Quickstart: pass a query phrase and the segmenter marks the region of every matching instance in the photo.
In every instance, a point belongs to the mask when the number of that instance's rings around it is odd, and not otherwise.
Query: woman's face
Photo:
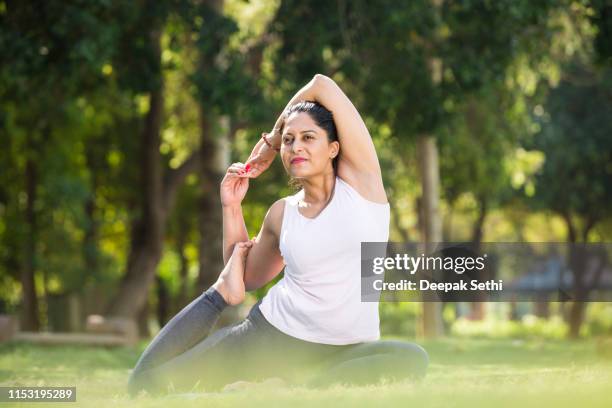
[[[290,175],[295,178],[306,178],[324,173],[328,171],[333,171],[332,160],[338,153],[339,143],[336,141],[329,143],[326,131],[319,127],[309,114],[304,112],[295,112],[288,117],[285,122],[282,135],[281,154],[282,161],[285,168]]]

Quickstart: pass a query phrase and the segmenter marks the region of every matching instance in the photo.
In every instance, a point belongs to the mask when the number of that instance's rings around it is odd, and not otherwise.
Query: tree
[[[149,77],[143,77],[138,65],[127,65],[131,69],[125,75],[136,89],[149,91],[150,103],[143,130],[141,150],[143,154],[142,181],[144,188],[140,202],[141,212],[133,227],[132,246],[126,274],[121,284],[118,296],[112,301],[109,310],[111,314],[132,317],[146,304],[148,290],[153,282],[162,251],[168,218],[174,206],[177,190],[188,174],[195,171],[199,174],[200,193],[198,208],[200,239],[199,250],[200,272],[198,287],[202,289],[213,281],[222,266],[221,239],[221,219],[218,186],[227,164],[219,160],[226,135],[219,125],[222,117],[236,115],[242,103],[257,94],[255,83],[244,70],[244,55],[232,52],[228,47],[229,38],[237,29],[234,21],[223,14],[223,2],[215,0],[201,2],[186,0],[176,7],[158,5],[147,7],[147,11],[126,34],[132,38],[147,33],[140,41],[131,39],[134,49],[126,49],[126,53],[146,56],[150,59],[147,65]],[[161,40],[164,30],[170,35],[170,46],[197,60],[192,66],[187,63],[180,66],[193,86],[189,88],[197,104],[198,116],[199,146],[179,167],[172,169],[166,167],[167,158],[160,154],[160,132],[164,104],[163,69],[161,59]],[[230,122],[228,127],[234,131],[238,128]],[[123,57],[130,63],[129,57]]]
[[[110,315],[136,318],[147,302],[148,291],[155,279],[157,266],[161,257],[168,216],[174,204],[178,188],[188,174],[196,168],[198,159],[196,155],[191,156],[175,169],[167,169],[160,151],[160,133],[164,103],[164,97],[161,52],[161,36],[169,11],[168,4],[161,2],[144,2],[139,17],[126,30],[124,35],[131,40],[124,43],[126,49],[121,53],[123,65],[118,64],[119,68],[124,68],[123,77],[135,91],[147,91],[149,105],[144,121],[140,138],[141,190],[139,204],[140,210],[132,225],[131,246],[126,271],[116,296],[109,304],[108,311]],[[144,59],[140,64],[133,63],[128,55],[133,56],[140,56]]]
[[[574,285],[579,301],[573,302],[569,315],[570,337],[577,337],[584,317],[585,304],[582,300],[587,298],[589,292],[598,282],[586,282],[585,267],[586,257],[581,254],[585,243],[590,241],[589,235],[596,225],[612,216],[612,212],[609,204],[612,199],[612,170],[609,165],[612,161],[612,127],[609,120],[612,114],[612,71],[608,68],[598,69],[578,63],[567,68],[559,85],[551,90],[539,119],[542,126],[533,146],[545,154],[545,163],[536,175],[536,193],[533,199],[538,208],[551,210],[563,218],[567,227],[567,241],[569,245],[569,262],[574,278]]]
[[[63,138],[60,134],[74,118],[71,114],[76,96],[88,94],[105,85],[105,79],[101,68],[112,52],[116,34],[110,22],[115,6],[103,1],[97,1],[77,5],[54,1],[41,3],[36,7],[18,2],[2,2],[0,14],[0,79],[0,95],[4,114],[1,129],[4,140],[11,139],[12,152],[8,162],[16,165],[16,177],[8,182],[6,189],[12,190],[10,197],[25,196],[25,207],[14,201],[7,202],[9,226],[14,222],[26,228],[10,228],[18,234],[8,234],[3,237],[15,251],[6,261],[6,265],[19,265],[23,295],[22,310],[22,327],[27,330],[36,330],[40,327],[36,278],[39,270],[46,271],[46,267],[41,267],[41,235],[55,228],[47,221],[53,207],[49,201],[59,184],[53,177],[66,175],[58,164],[67,148],[74,142],[74,138]],[[65,196],[66,200],[79,200],[78,193]],[[78,177],[72,177],[73,186],[79,185]],[[43,274],[42,280],[45,287],[48,277]]]
[[[471,96],[467,96],[462,104],[457,108],[456,115],[450,123],[440,129],[441,151],[441,168],[443,192],[449,208],[448,212],[451,216],[459,196],[468,195],[472,198],[475,215],[471,230],[467,238],[445,237],[445,241],[450,242],[459,239],[468,239],[473,253],[480,253],[483,239],[485,220],[491,210],[502,205],[510,199],[513,193],[508,166],[504,164],[513,153],[518,144],[520,132],[526,130],[515,121],[510,123],[510,112],[514,106],[514,97],[513,92],[508,91],[502,83],[496,87],[491,85]],[[472,310],[471,319],[482,319],[484,315],[484,302],[488,300],[480,294],[479,301],[470,304]],[[474,276],[480,280],[493,279],[493,276]]]

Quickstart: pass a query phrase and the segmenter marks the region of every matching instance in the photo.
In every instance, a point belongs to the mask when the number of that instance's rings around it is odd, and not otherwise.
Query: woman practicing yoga
[[[376,382],[383,378],[393,379],[416,378],[424,376],[428,363],[427,353],[417,344],[395,341],[379,341],[378,302],[361,302],[361,242],[387,242],[389,232],[389,207],[373,142],[359,113],[337,84],[328,77],[317,75],[291,99],[270,133],[262,135],[246,164],[236,163],[229,168],[221,184],[221,200],[223,207],[223,254],[226,265],[215,284],[176,315],[160,332],[143,353],[130,377],[129,390],[132,394],[145,390],[151,393],[191,390],[195,385],[211,390],[239,380],[259,380],[274,377],[303,382],[311,386],[324,386],[334,383],[363,384]],[[278,200],[270,207],[258,236],[250,241],[240,205],[248,190],[249,178],[255,178],[269,167],[278,151],[289,176],[300,183],[302,188],[297,194]],[[209,334],[221,311],[228,305],[238,305],[244,300],[245,291],[261,287],[276,277],[284,267],[284,276],[250,312],[242,322]]]

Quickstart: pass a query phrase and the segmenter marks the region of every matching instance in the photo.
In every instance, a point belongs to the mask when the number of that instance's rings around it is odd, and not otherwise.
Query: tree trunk
[[[568,317],[569,333],[569,337],[572,339],[576,339],[580,336],[580,331],[584,318],[586,306],[586,303],[581,301],[574,301],[571,306]]]
[[[206,95],[201,95],[199,102],[199,112],[201,139],[199,154],[200,163],[199,172],[200,177],[199,226],[200,237],[199,248],[199,269],[197,287],[199,292],[206,290],[215,280],[223,267],[222,228],[222,215],[219,191],[219,186],[225,171],[229,164],[229,157],[221,147],[226,146],[229,153],[229,146],[222,144],[228,140],[215,136],[214,116]],[[216,54],[219,50],[215,49],[208,52],[201,52],[199,64],[201,72],[206,73],[211,70],[215,63]],[[222,14],[224,0],[206,0],[205,3],[218,15]]]
[[[222,144],[228,141],[214,136],[212,120],[209,114],[201,106],[200,111],[201,141],[200,154],[200,182],[199,223],[200,240],[199,245],[199,270],[197,286],[199,292],[206,290],[217,278],[223,267],[222,228],[222,215],[219,191],[219,186],[225,170],[229,165],[228,144]]]
[[[481,251],[481,246],[483,235],[483,229],[487,214],[488,214],[488,203],[487,198],[485,195],[478,197],[478,216],[473,226],[471,242],[472,251],[477,255],[479,255]],[[470,314],[469,318],[472,320],[483,320],[485,316],[486,296],[483,292],[478,292],[479,301],[471,302],[470,305]],[[481,281],[486,279],[486,270],[481,271],[474,271],[475,275],[474,278]]]
[[[34,159],[30,154],[26,160],[25,175],[26,193],[27,197],[25,215],[25,223],[27,228],[27,232],[25,241],[21,277],[21,281],[23,296],[20,326],[23,331],[38,331],[40,327],[38,312],[38,300],[36,292],[34,275],[36,268],[36,259],[37,253],[36,249],[38,228],[35,206],[38,177],[37,167]],[[31,143],[31,138],[27,140]]]
[[[118,295],[111,303],[109,311],[110,315],[135,318],[146,302],[148,291],[155,278],[156,268],[160,260],[165,227],[166,215],[163,207],[161,163],[161,158],[159,154],[160,128],[163,103],[162,86],[150,93],[150,106],[145,121],[141,144],[143,156],[142,161],[142,187],[141,214],[133,229],[131,247],[126,274],[120,287]]]
[[[488,214],[488,201],[485,195],[478,198],[478,216],[473,226],[471,242],[472,244],[472,248],[476,251],[480,251],[483,235],[483,229],[486,218]]]
[[[149,303],[147,300],[144,305],[140,309],[137,313],[135,320],[137,325],[138,331],[138,335],[142,338],[149,338],[151,334],[149,326]]]
[[[577,242],[577,231],[569,214],[564,214],[564,218],[566,222],[568,235],[567,237],[568,243],[568,252],[569,260],[568,264],[573,275],[574,280],[573,287],[575,296],[579,299],[585,299],[587,289],[583,278],[586,271],[586,247]],[[567,323],[569,326],[569,337],[576,340],[579,336],[584,317],[585,303],[580,300],[573,301],[567,316]]]
[[[170,299],[166,283],[164,281],[159,275],[156,276],[157,290],[157,318],[159,326],[162,327],[167,323],[169,315],[170,309]]]
[[[149,289],[155,280],[156,268],[161,256],[166,217],[163,202],[162,165],[159,151],[160,141],[160,131],[164,101],[162,79],[160,74],[157,86],[151,92],[149,96],[149,109],[147,113],[141,138],[141,169],[142,191],[140,204],[141,210],[139,218],[133,226],[131,248],[128,260],[127,271],[122,282],[117,295],[110,305],[109,315],[136,318],[146,302]],[[161,66],[160,33],[154,30],[151,35],[152,47]]]
[[[440,216],[439,211],[439,188],[440,181],[439,174],[438,153],[436,141],[432,136],[420,136],[417,142],[417,148],[419,160],[422,190],[422,200],[421,204],[422,212],[422,233],[426,254],[433,250],[432,244],[441,242],[442,238],[442,233]],[[425,338],[435,338],[443,334],[442,309],[442,304],[438,301],[433,301],[430,296],[425,295],[423,299],[423,321],[422,332]]]
[[[580,335],[580,330],[584,321],[589,294],[600,282],[603,272],[607,265],[607,255],[604,251],[601,255],[600,262],[598,268],[592,272],[590,283],[585,280],[590,259],[593,255],[588,249],[585,242],[581,245],[575,244],[570,247],[570,266],[573,272],[574,278],[574,288],[576,300],[572,302],[567,318],[569,329],[569,337],[576,340]],[[582,236],[587,236],[588,232]]]
[[[401,214],[397,207],[394,203],[390,202],[390,209],[392,214],[392,218],[394,222],[394,226],[400,235],[404,243],[408,243],[410,240],[409,234],[407,229],[402,226],[400,220]]]
[[[193,154],[178,168],[164,171],[160,150],[160,134],[164,102],[163,85],[163,76],[160,71],[156,84],[149,94],[149,110],[145,118],[141,141],[141,186],[140,213],[138,218],[133,224],[130,253],[128,259],[127,270],[117,294],[107,309],[109,315],[126,317],[134,319],[140,315],[143,308],[147,305],[148,293],[155,279],[157,266],[161,259],[167,219],[174,204],[178,189],[184,180],[198,165],[198,155]],[[161,55],[160,32],[152,31],[151,35],[152,47],[159,65],[161,66]]]

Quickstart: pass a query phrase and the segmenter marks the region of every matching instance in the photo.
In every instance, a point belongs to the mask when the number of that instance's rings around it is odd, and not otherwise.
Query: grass
[[[576,342],[531,340],[526,341],[448,338],[423,344],[430,354],[430,368],[426,379],[419,383],[406,382],[381,384],[364,387],[347,387],[339,386],[322,391],[299,388],[262,385],[241,391],[174,395],[161,398],[142,396],[132,400],[126,395],[125,386],[129,370],[135,363],[144,345],[137,349],[112,349],[77,347],[43,347],[16,343],[0,345],[0,385],[49,386],[77,386],[77,403],[53,403],[53,407],[98,406],[182,408],[208,406],[228,407],[241,406],[283,407],[338,406],[464,407],[547,406],[565,407],[590,406],[612,406],[612,360],[609,349],[603,350],[593,339]],[[38,403],[29,403],[35,407],[45,406]],[[29,406],[25,402],[13,406]],[[11,405],[0,402],[0,407]]]

